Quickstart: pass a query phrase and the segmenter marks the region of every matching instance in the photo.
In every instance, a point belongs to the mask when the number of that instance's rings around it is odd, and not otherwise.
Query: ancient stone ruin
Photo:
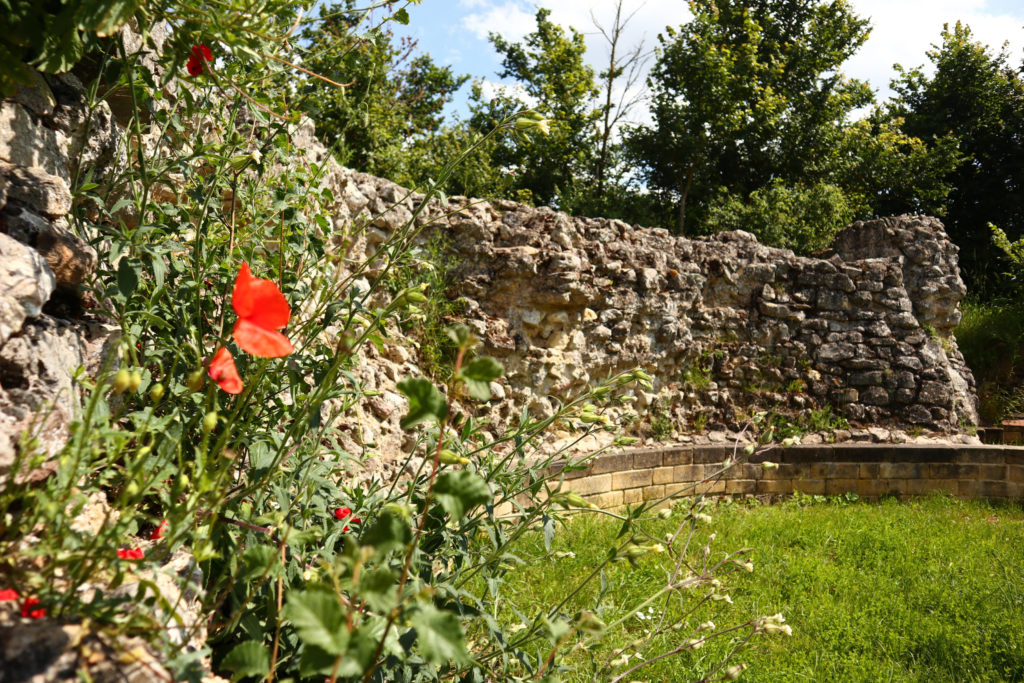
[[[978,421],[972,379],[952,336],[965,290],[957,269],[957,251],[935,218],[908,216],[856,223],[841,233],[828,257],[808,258],[761,245],[747,232],[692,239],[613,220],[574,217],[543,207],[455,198],[445,205],[433,200],[417,217],[421,242],[440,232],[456,265],[450,297],[461,297],[464,318],[508,371],[490,413],[499,424],[525,406],[540,416],[590,382],[639,365],[655,377],[654,390],[638,394],[638,413],[670,423],[674,433],[738,427],[759,410],[794,416],[827,408],[857,424],[913,427],[950,433]],[[78,365],[95,370],[114,330],[79,301],[76,292],[95,267],[95,253],[66,227],[74,175],[92,168],[95,178],[124,162],[123,139],[115,114],[105,104],[87,115],[78,79],[64,74],[0,104],[0,274],[6,283],[0,323],[0,467],[9,466],[25,427],[33,426],[50,454],[56,452],[77,396],[71,377]],[[383,180],[338,167],[315,138],[308,120],[292,130],[300,164],[327,163],[323,182],[334,191],[334,237],[353,263],[372,255],[413,214],[423,197]],[[403,439],[397,424],[405,403],[393,385],[404,376],[420,374],[415,353],[400,340],[383,353],[368,349],[363,380],[381,395],[348,417],[347,445],[357,453],[369,447],[384,454],[402,449]]]
[[[420,223],[446,236],[457,264],[451,295],[465,298],[466,316],[492,353],[505,363],[512,410],[525,404],[538,414],[550,414],[555,403],[594,381],[639,365],[656,377],[654,390],[638,396],[642,410],[667,416],[677,425],[736,429],[757,410],[791,414],[829,407],[855,423],[913,426],[950,433],[978,421],[973,381],[951,333],[959,319],[958,303],[966,291],[957,270],[957,251],[935,218],[909,216],[856,223],[843,231],[828,258],[807,258],[761,245],[747,232],[730,232],[707,238],[690,239],[613,220],[571,217],[561,212],[513,203],[455,199],[447,209],[436,203],[420,214]],[[386,181],[344,170],[343,195],[354,233],[367,223],[367,255],[409,216],[419,198]]]

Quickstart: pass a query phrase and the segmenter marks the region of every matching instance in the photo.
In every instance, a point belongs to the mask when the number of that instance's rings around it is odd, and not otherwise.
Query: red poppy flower
[[[154,529],[150,536],[150,540],[154,541],[162,539],[164,534],[168,528],[169,524],[168,524],[167,520],[162,520],[158,526]]]
[[[256,278],[252,275],[249,265],[243,262],[233,290],[232,306],[239,317],[233,332],[234,339],[242,349],[253,355],[263,357],[283,357],[293,352],[294,348],[290,341],[278,331],[286,326],[290,318],[290,308],[283,294],[273,281]]]
[[[28,597],[23,603],[21,609],[21,616],[27,618],[40,619],[46,616],[46,608],[38,607],[41,603],[39,599],[34,597]]]
[[[13,589],[5,589],[0,591],[0,602],[9,601],[16,601],[19,599],[19,595],[17,591]]]
[[[140,548],[123,548],[117,550],[117,555],[120,559],[129,560],[142,560],[144,557],[144,551]]]
[[[334,515],[338,521],[343,521],[347,519],[350,523],[357,524],[361,524],[361,519],[354,517],[348,519],[352,514],[352,510],[348,507],[341,507],[335,510]],[[344,533],[350,531],[350,527],[346,525],[343,529]]]
[[[221,389],[230,394],[240,394],[243,389],[243,384],[231,354],[225,347],[220,347],[215,354],[209,365],[208,374],[218,385]]]
[[[209,48],[205,45],[193,45],[186,67],[189,74],[196,77],[204,72],[204,61],[212,61],[212,54]]]

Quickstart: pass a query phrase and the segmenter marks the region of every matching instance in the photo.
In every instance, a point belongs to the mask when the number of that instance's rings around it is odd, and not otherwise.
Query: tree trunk
[[[677,232],[681,235],[685,234],[685,223],[687,198],[691,188],[695,173],[696,165],[695,161],[690,164],[684,175],[680,176],[679,190],[681,196],[679,204],[678,217]]]

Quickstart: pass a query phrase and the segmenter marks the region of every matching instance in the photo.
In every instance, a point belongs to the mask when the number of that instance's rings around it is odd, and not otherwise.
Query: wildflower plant
[[[23,616],[82,621],[111,634],[146,635],[178,678],[198,680],[205,660],[234,679],[364,681],[561,679],[573,668],[569,656],[628,624],[623,616],[610,621],[576,601],[604,576],[597,566],[557,602],[531,614],[516,611],[503,591],[525,541],[541,534],[547,551],[567,514],[615,514],[624,528],[605,560],[641,567],[656,557],[674,558],[663,590],[626,609],[626,615],[660,605],[658,633],[685,634],[689,603],[728,600],[720,588],[748,565],[740,554],[711,559],[710,546],[690,543],[705,514],[695,504],[672,539],[653,538],[643,529],[662,501],[651,501],[621,513],[602,511],[565,486],[564,476],[594,456],[540,450],[541,436],[555,424],[572,424],[580,440],[598,431],[618,431],[607,409],[653,378],[639,370],[613,376],[578,393],[542,420],[525,412],[496,438],[475,414],[504,368],[480,351],[468,327],[456,324],[447,331],[455,355],[444,386],[416,376],[397,384],[409,406],[400,424],[414,442],[396,478],[353,485],[350,473],[364,454],[345,452],[337,433],[338,419],[366,397],[353,371],[365,345],[385,339],[411,305],[441,293],[414,287],[388,294],[388,269],[410,251],[425,227],[416,220],[445,178],[429,184],[411,220],[392,234],[370,262],[352,262],[331,246],[333,193],[324,183],[327,164],[306,159],[292,143],[293,120],[272,111],[288,89],[261,71],[302,16],[297,7],[277,1],[260,26],[208,5],[172,27],[177,33],[161,58],[167,73],[180,76],[172,93],[116,39],[95,54],[97,76],[87,92],[92,109],[115,95],[130,100],[121,168],[78,169],[71,222],[101,256],[92,294],[121,330],[117,348],[100,375],[76,377],[86,397],[52,476],[37,484],[16,475],[43,462],[28,434],[0,497],[0,601],[21,589]],[[600,670],[624,680],[643,665],[631,656],[661,657],[691,653],[710,637],[736,630],[700,627],[663,652],[650,653],[651,639],[608,653]],[[192,557],[178,596],[166,594],[148,577],[181,551]],[[529,113],[506,119],[491,134],[544,134],[547,122]],[[77,519],[98,491],[109,502],[98,525],[84,529]],[[749,633],[783,630],[781,621],[739,620]],[[197,587],[199,620],[183,620],[184,597]],[[353,285],[373,264],[378,275],[369,293]],[[205,629],[208,646],[197,651],[186,644]],[[708,666],[716,675],[731,676],[728,659]],[[129,581],[139,585],[132,593],[115,590]],[[697,584],[714,589],[700,595],[687,589]]]

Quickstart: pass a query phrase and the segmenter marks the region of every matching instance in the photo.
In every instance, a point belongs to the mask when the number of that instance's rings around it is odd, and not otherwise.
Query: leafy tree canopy
[[[992,242],[988,223],[994,223],[1013,241],[1024,235],[1024,80],[1021,67],[1011,66],[1005,48],[997,54],[975,39],[969,28],[959,22],[953,27],[944,27],[940,44],[927,53],[935,72],[929,78],[922,68],[902,69],[892,85],[898,96],[888,109],[889,116],[903,118],[906,132],[926,141],[937,141],[948,135],[956,136],[968,161],[947,172],[942,180],[951,188],[945,222],[948,232],[961,249],[961,266],[971,288],[980,291],[994,290],[997,273],[989,267],[999,252]]]

